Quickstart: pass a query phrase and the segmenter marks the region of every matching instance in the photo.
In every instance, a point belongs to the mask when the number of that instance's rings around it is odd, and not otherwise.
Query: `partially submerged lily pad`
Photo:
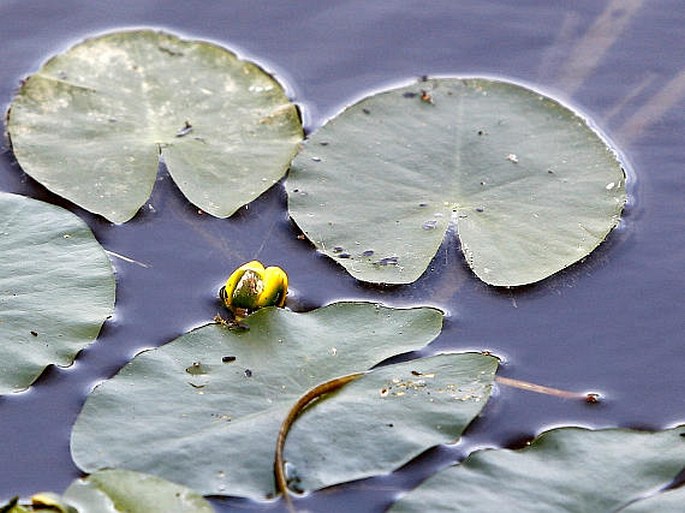
[[[400,310],[364,303],[338,303],[307,313],[295,313],[269,306],[244,319],[249,331],[232,331],[218,325],[205,326],[159,348],[139,354],[112,379],[99,385],[87,400],[72,432],[72,454],[78,466],[87,471],[108,467],[123,467],[155,474],[209,494],[237,495],[260,499],[275,493],[273,474],[274,453],[279,426],[296,400],[306,391],[331,378],[368,369],[391,356],[423,347],[441,331],[442,314],[431,308]],[[449,359],[381,369],[377,378],[364,378],[353,388],[338,394],[347,406],[339,419],[328,418],[325,430],[337,428],[347,441],[333,431],[327,442],[341,450],[335,464],[328,469],[295,463],[302,475],[311,473],[313,486],[332,484],[385,463],[384,470],[435,444],[436,436],[442,440],[455,438],[485,402],[491,380],[483,376],[493,374],[497,363],[486,356],[464,364],[471,357],[453,356]],[[356,456],[347,444],[360,436],[347,427],[366,422],[378,424],[397,422],[399,432],[403,421],[410,425],[411,419],[392,420],[399,409],[414,407],[421,401],[429,410],[432,402],[415,398],[411,389],[404,400],[380,397],[380,381],[406,378],[411,366],[436,365],[441,375],[437,382],[472,389],[474,399],[461,402],[448,393],[436,396],[439,413],[425,415],[424,439],[412,442],[398,432],[397,448],[379,463],[360,462],[359,453],[354,462],[343,455]],[[355,419],[354,402],[346,399],[359,395],[358,386],[371,394],[359,411],[365,411],[381,402],[396,406],[379,419]],[[296,425],[288,455],[310,435],[317,441],[327,439],[317,423],[307,422],[307,413]],[[453,406],[452,417],[435,427],[448,402]],[[299,455],[306,461],[317,456],[310,453]],[[326,411],[323,403],[311,412]],[[452,361],[453,369],[443,367],[445,361]],[[407,453],[398,455],[402,446]]]
[[[20,391],[31,385],[49,364],[64,366],[71,364],[77,353],[96,338],[104,321],[114,310],[115,283],[110,261],[86,224],[73,214],[59,207],[14,194],[0,193],[0,344],[0,394]]]
[[[192,203],[216,217],[227,217],[257,197],[283,176],[303,135],[297,107],[289,101],[280,85],[257,65],[237,58],[231,51],[207,42],[184,40],[170,34],[149,30],[134,30],[108,34],[89,39],[50,59],[23,83],[8,112],[8,130],[15,155],[23,170],[50,190],[118,224],[130,220],[151,195],[160,159],[164,161],[176,184]]]
[[[553,511],[606,513],[656,511],[660,513],[682,511],[682,500],[679,509],[661,509],[657,507],[662,501],[671,505],[678,495],[664,494],[663,498],[646,499],[644,503],[654,505],[654,509],[644,509],[639,505],[643,499],[669,484],[685,466],[685,443],[683,427],[654,433],[620,429],[592,430],[577,428],[561,428],[544,433],[529,446],[520,450],[488,450],[475,452],[462,464],[448,469],[430,478],[391,508],[390,513],[448,512],[453,513],[490,513],[494,511],[514,511],[518,513],[545,513]]]
[[[71,484],[62,497],[52,494],[38,494],[32,498],[33,505],[14,505],[7,513],[56,512],[65,513],[214,513],[214,508],[199,494],[185,487],[169,482],[157,477],[127,470],[110,469],[97,472],[83,479],[76,480]]]
[[[615,154],[583,118],[554,100],[516,84],[484,79],[435,79],[376,94],[346,109],[313,134],[293,163],[287,182],[290,215],[311,241],[357,279],[369,282],[401,284],[413,282],[423,274],[451,226],[456,224],[465,259],[478,277],[491,285],[514,286],[537,282],[585,257],[597,247],[617,223],[626,199],[624,172]]]

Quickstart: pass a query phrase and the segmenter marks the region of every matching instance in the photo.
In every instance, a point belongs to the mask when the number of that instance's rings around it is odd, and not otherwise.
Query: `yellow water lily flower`
[[[230,275],[225,284],[219,291],[219,295],[226,307],[232,311],[237,318],[241,318],[258,309],[267,306],[273,306],[284,307],[288,286],[288,276],[280,267],[272,266],[265,268],[260,261],[251,261],[241,266]]]

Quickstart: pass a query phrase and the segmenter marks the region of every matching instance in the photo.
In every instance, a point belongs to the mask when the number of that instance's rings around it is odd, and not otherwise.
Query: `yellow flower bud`
[[[227,308],[231,310],[234,314],[239,319],[260,308],[267,306],[273,306],[284,307],[288,286],[288,280],[287,275],[281,268],[273,266],[265,268],[259,261],[252,261],[243,265],[231,274],[226,283],[219,291],[219,295]]]
[[[76,509],[64,503],[61,497],[55,494],[46,492],[36,494],[31,497],[31,502],[34,510],[37,509],[43,510],[43,509],[61,513],[76,513]]]

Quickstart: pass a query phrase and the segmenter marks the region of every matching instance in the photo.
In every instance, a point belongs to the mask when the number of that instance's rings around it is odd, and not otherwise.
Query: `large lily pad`
[[[214,513],[214,508],[201,495],[187,488],[150,475],[119,469],[109,469],[97,472],[83,479],[74,481],[65,492],[63,498],[49,493],[36,494],[33,498],[33,505],[15,505],[9,509],[8,513],[26,513],[51,511],[62,513]]]
[[[616,429],[594,431],[577,428],[563,428],[545,433],[523,450],[487,450],[474,453],[462,464],[439,473],[402,499],[388,511],[393,513],[446,512],[490,513],[494,511],[514,511],[518,513],[544,513],[560,511],[571,513],[604,513],[654,511],[682,511],[682,501],[679,510],[641,509],[638,501],[670,483],[685,466],[685,441],[682,428],[653,433]],[[644,502],[658,505],[662,500],[649,499]],[[671,496],[661,499],[671,501]]]
[[[62,208],[14,194],[0,193],[0,326],[0,394],[19,391],[31,385],[48,364],[64,366],[71,364],[76,354],[96,338],[104,321],[113,312],[115,285],[112,268],[107,256],[83,221]]]
[[[371,96],[348,108],[313,135],[294,161],[287,182],[290,215],[318,249],[341,264],[353,276],[363,281],[401,284],[415,281],[427,268],[451,225],[456,223],[465,259],[479,278],[492,285],[513,286],[537,282],[585,257],[603,241],[617,223],[625,201],[625,175],[615,154],[582,117],[552,99],[515,84],[483,79],[432,79]]]
[[[185,40],[166,33],[149,30],[137,30],[113,33],[87,40],[52,58],[24,83],[12,103],[8,117],[8,130],[15,156],[25,171],[49,189],[86,209],[119,223],[129,220],[150,196],[161,157],[176,183],[191,202],[214,216],[227,218],[243,205],[253,200],[283,176],[302,136],[302,127],[296,107],[288,100],[281,86],[255,64],[238,59],[232,52],[211,43]]]
[[[122,467],[154,474],[186,485],[205,494],[224,494],[261,498],[274,493],[273,462],[279,426],[300,396],[316,385],[342,375],[365,370],[395,354],[421,348],[441,331],[442,313],[432,308],[397,310],[366,303],[338,303],[305,314],[269,307],[258,311],[244,321],[249,331],[232,331],[218,325],[205,326],[159,348],[139,354],[112,379],[99,385],[87,400],[72,432],[72,456],[85,472],[107,467]],[[465,386],[473,388],[478,408],[485,402],[487,381],[479,372],[494,372],[493,361],[484,357],[473,367],[458,365],[439,379],[456,380],[461,371]],[[455,431],[440,436],[459,436],[457,427],[474,415],[474,406],[454,405],[455,418],[443,423]],[[369,381],[373,399],[379,401],[380,382],[392,376],[404,380],[409,366],[385,372]],[[340,417],[340,428],[350,443],[360,435],[346,427],[363,421]],[[409,397],[394,403],[398,409],[417,405],[422,399]],[[427,416],[430,447],[434,439],[436,414]],[[350,448],[341,445],[343,436],[326,441],[340,446],[340,454],[350,454]],[[303,444],[295,430],[288,455],[291,459],[292,449]],[[311,469],[292,458],[302,475]],[[330,478],[323,474],[312,479],[328,483]],[[472,408],[463,417],[461,407]],[[307,430],[318,431],[315,423]],[[486,385],[475,387],[478,379]],[[347,477],[343,464],[341,476]],[[398,444],[408,443],[398,438]]]

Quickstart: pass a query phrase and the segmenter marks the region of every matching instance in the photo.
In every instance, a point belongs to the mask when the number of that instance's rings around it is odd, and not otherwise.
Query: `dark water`
[[[20,79],[35,70],[44,59],[88,35],[123,26],[153,26],[221,43],[275,71],[302,108],[308,130],[314,130],[345,105],[375,90],[421,75],[492,75],[531,84],[583,111],[615,143],[629,167],[631,200],[620,228],[589,259],[535,286],[507,292],[489,288],[470,275],[454,242],[443,245],[430,272],[412,286],[383,289],[361,285],[297,238],[297,231],[287,218],[283,188],[278,185],[229,221],[199,215],[181,196],[162,170],[150,203],[154,206],[123,226],[113,226],[52,196],[23,174],[5,148],[0,157],[0,188],[60,204],[80,214],[91,226],[105,248],[143,263],[146,267],[114,258],[118,283],[116,316],[106,324],[98,341],[83,352],[70,369],[49,369],[29,392],[0,398],[0,499],[41,490],[61,491],[80,473],[71,462],[68,443],[71,425],[92,385],[112,375],[142,348],[158,346],[209,320],[216,311],[214,292],[230,270],[253,257],[286,268],[296,292],[294,305],[305,310],[340,299],[374,299],[394,305],[432,304],[449,311],[444,332],[429,350],[488,349],[506,359],[501,375],[571,390],[600,392],[606,399],[597,406],[501,387],[460,445],[435,448],[394,474],[316,493],[300,502],[301,508],[319,512],[381,512],[399,494],[477,446],[516,446],[548,427],[570,425],[662,428],[685,422],[685,311],[685,230],[685,116],[685,13],[679,0],[627,0],[562,3],[530,0],[474,2],[436,1],[240,1],[167,2],[147,0],[86,1],[6,0],[0,2],[0,109],[5,110]],[[281,505],[229,499],[214,502],[221,511],[281,511]]]

